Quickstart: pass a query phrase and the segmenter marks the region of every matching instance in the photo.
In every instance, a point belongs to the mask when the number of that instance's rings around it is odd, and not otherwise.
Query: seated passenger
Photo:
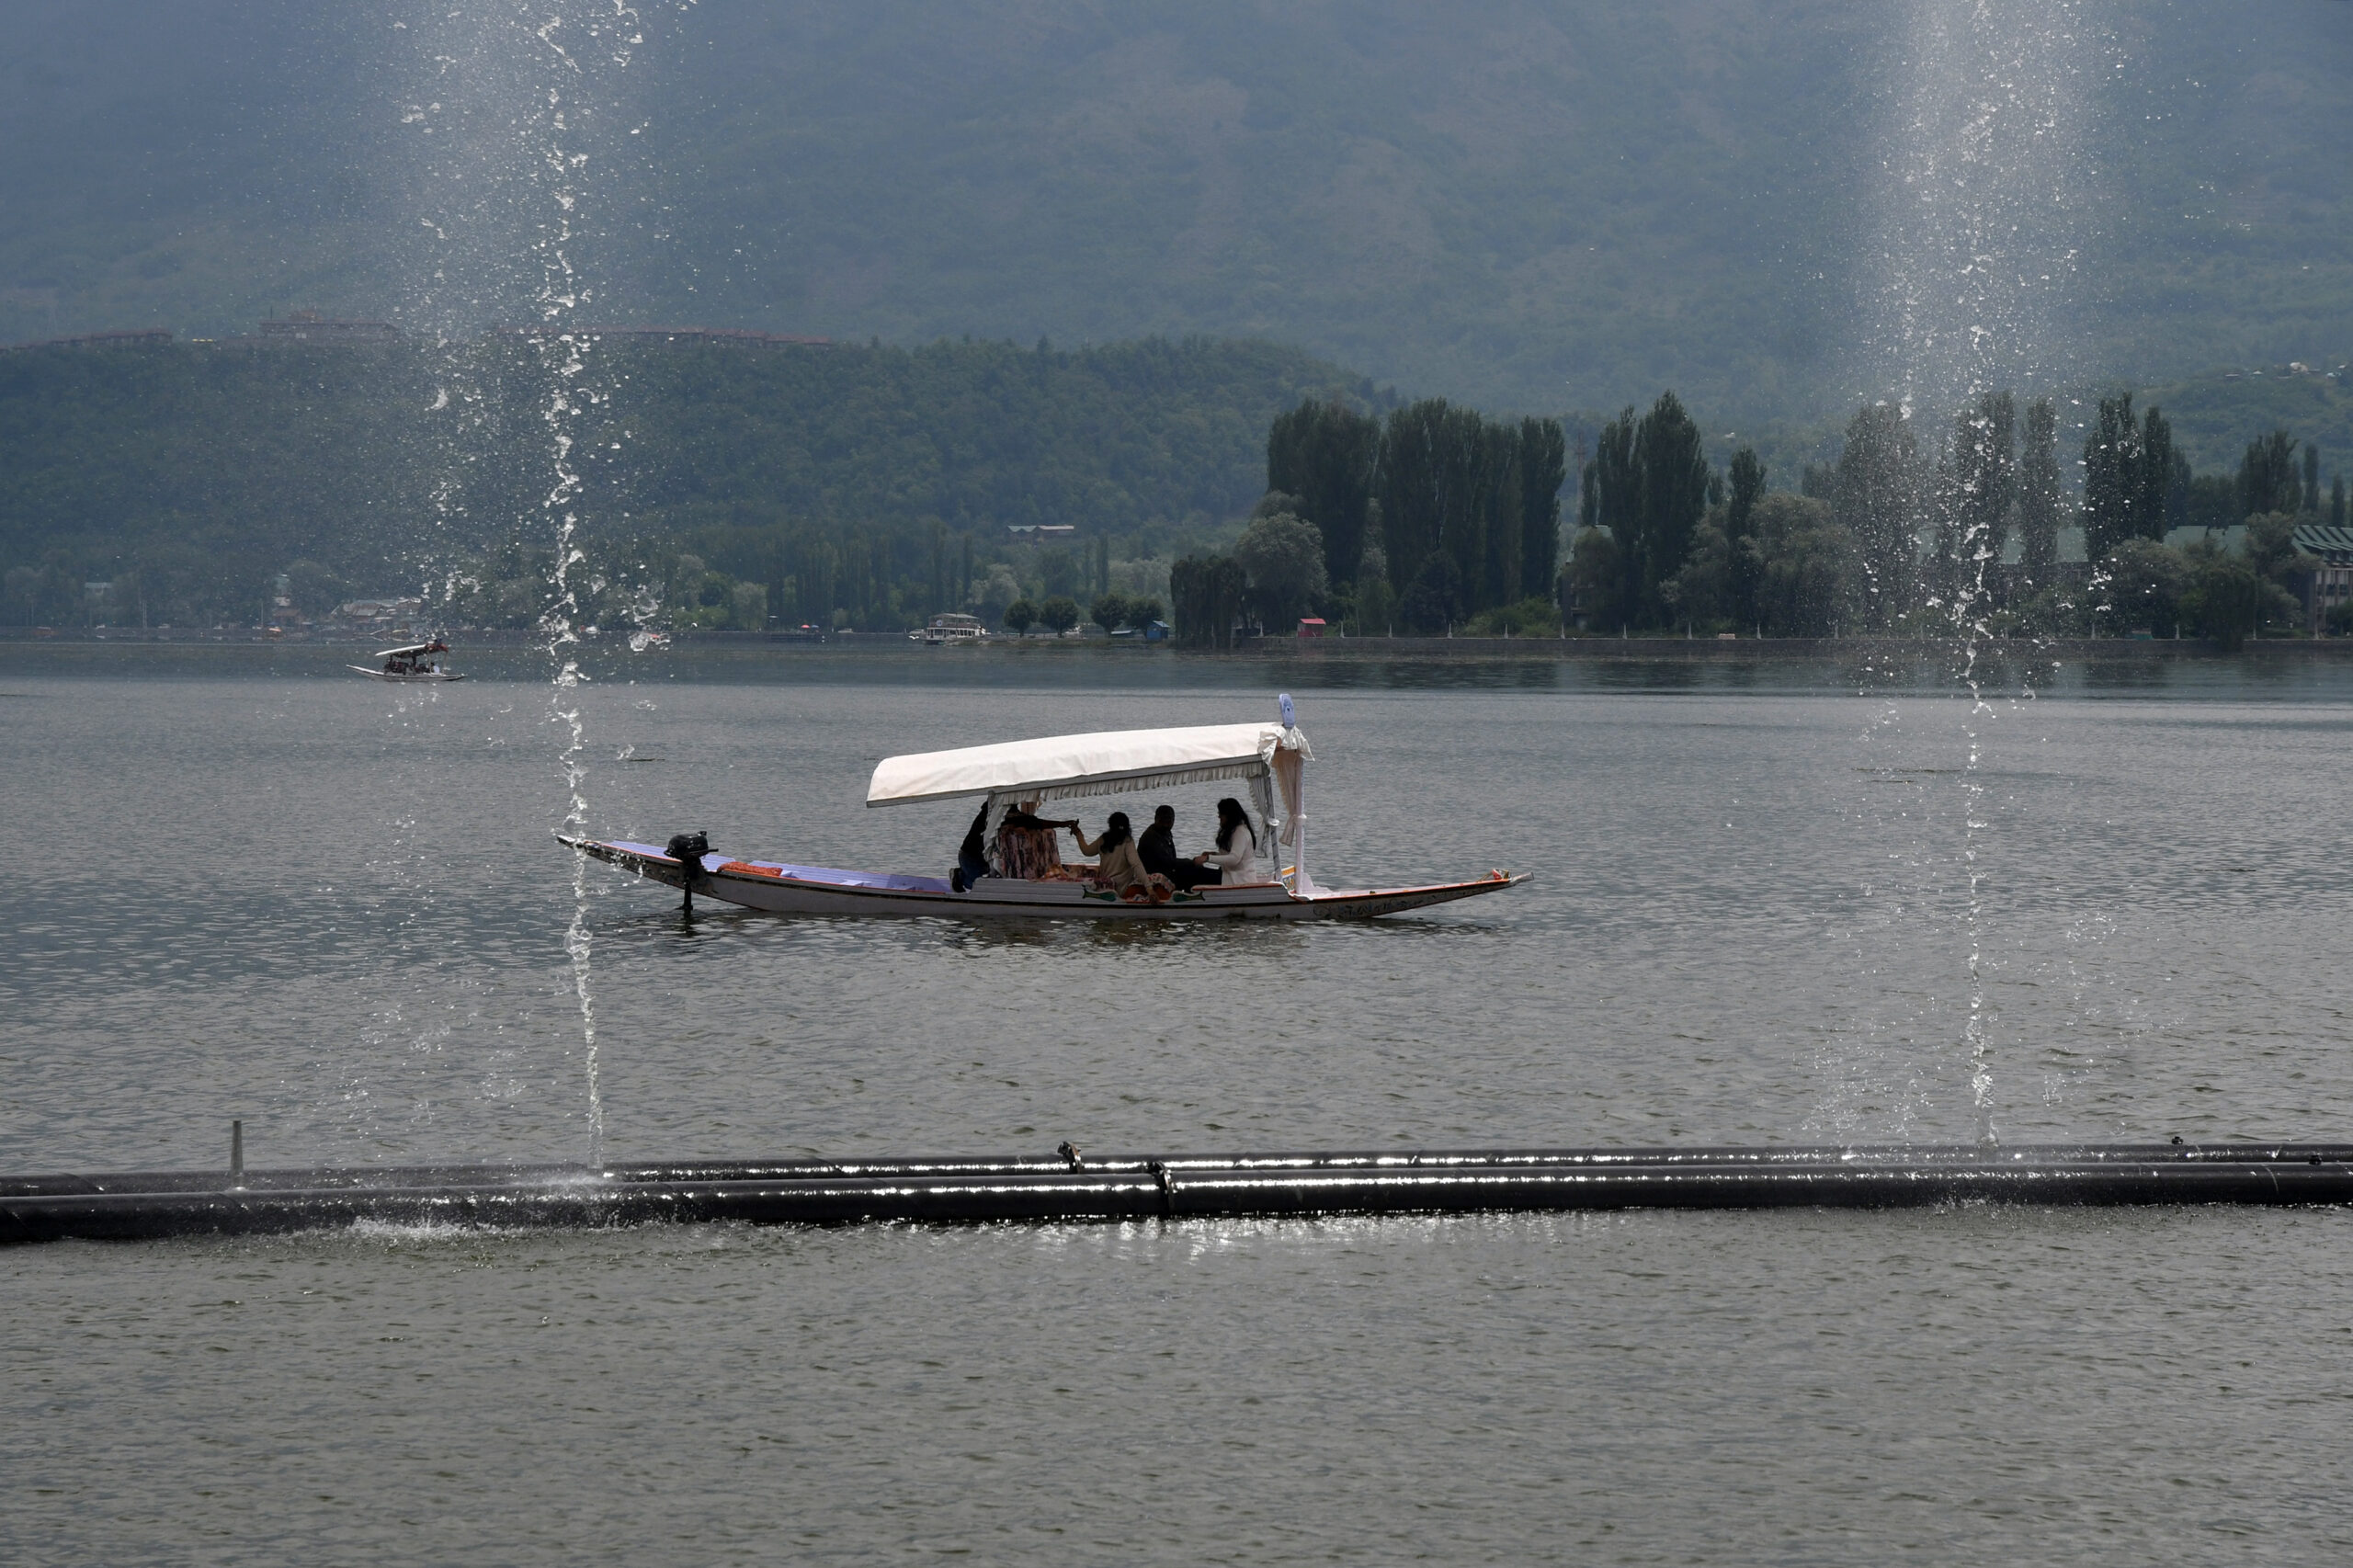
[[[1138,854],[1129,819],[1123,812],[1109,814],[1104,834],[1092,843],[1074,824],[1072,829],[1082,852],[1097,855],[1094,880],[1129,900],[1164,903],[1173,891],[1173,884],[1165,877],[1155,877],[1145,869]]]
[[[1146,870],[1166,878],[1176,890],[1185,891],[1217,880],[1216,874],[1203,869],[1198,862],[1179,858],[1175,847],[1173,834],[1175,816],[1173,809],[1165,804],[1156,807],[1152,826],[1143,833],[1138,843],[1139,857]]]
[[[1257,854],[1257,841],[1247,812],[1237,800],[1229,796],[1216,802],[1220,826],[1216,840],[1217,849],[1198,858],[1203,865],[1215,869],[1219,884],[1227,886],[1264,882],[1269,880]]]
[[[1064,827],[1077,831],[1077,820],[1045,820],[1035,815],[1038,801],[1018,802],[1003,818],[997,838],[999,875],[1020,880],[1070,880],[1070,874],[1062,864],[1057,830]]]

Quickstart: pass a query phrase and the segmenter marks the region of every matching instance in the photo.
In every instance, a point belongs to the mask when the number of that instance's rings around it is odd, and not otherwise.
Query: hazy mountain
[[[1167,558],[1218,534],[1263,494],[1267,426],[1308,392],[1338,392],[1376,406],[1372,387],[1294,348],[1199,338],[1045,351],[1001,342],[946,342],[915,348],[618,340],[594,355],[598,400],[574,427],[582,531],[616,577],[686,543],[738,577],[783,577],[778,560],[818,546],[858,560],[878,586],[855,600],[864,625],[894,584],[902,611],[937,609],[934,549],[972,550],[983,569],[1019,542],[1007,527],[1068,523],[1131,555]],[[303,558],[370,590],[505,566],[543,588],[551,536],[545,408],[556,374],[532,344],[498,336],[456,347],[230,344],[30,350],[0,355],[0,624],[79,621],[84,583],[119,577],[134,585],[152,621],[244,620],[270,576]]]
[[[611,7],[554,0],[528,17],[569,12],[566,150],[587,152],[569,250],[598,320],[719,324],[911,342],[962,334],[1075,341],[1193,333],[1271,336],[1400,385],[1506,408],[1612,407],[1671,385],[1722,418],[1818,419],[1881,375],[1857,341],[1885,300],[1886,247],[1904,244],[1903,133],[1922,88],[1925,4],[1862,6],[1820,0],[1471,0],[1449,6],[1217,0],[1162,7],[1033,1],[646,6],[633,42],[590,26]],[[544,49],[506,5],[347,7],[127,0],[103,7],[0,3],[0,340],[153,324],[210,336],[297,306],[460,331],[528,312],[549,235]],[[2036,40],[2018,58],[2076,104],[2050,164],[1986,170],[2022,200],[2064,199],[2076,253],[2050,291],[2067,324],[2070,379],[2166,380],[2226,364],[2343,360],[2353,347],[2353,7],[2332,0],[2254,0],[2230,6],[2006,0],[1991,8],[2067,29],[2064,59]]]

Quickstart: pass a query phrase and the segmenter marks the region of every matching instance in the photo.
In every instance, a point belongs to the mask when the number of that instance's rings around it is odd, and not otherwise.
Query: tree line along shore
[[[1312,618],[1344,634],[1454,638],[2189,635],[2212,639],[2348,631],[2345,490],[2314,443],[2279,427],[2250,430],[2234,468],[2200,472],[2162,410],[2117,392],[2085,408],[1990,392],[1948,418],[1865,405],[1813,461],[1744,444],[1715,463],[1694,416],[1672,392],[1613,416],[1495,417],[1438,398],[1408,402],[1311,357],[1262,343],[1192,339],[1068,349],[995,343],[881,346],[666,344],[594,343],[572,437],[580,530],[565,615],[572,624],[693,631],[899,631],[952,609],[1009,630],[1138,627],[1166,617],[1184,644],[1219,648]],[[510,335],[463,345],[327,348],[191,344],[0,354],[0,625],[126,628],[328,624],[357,600],[406,595],[435,625],[530,629],[550,616],[553,571],[547,406],[556,372],[541,345]]]

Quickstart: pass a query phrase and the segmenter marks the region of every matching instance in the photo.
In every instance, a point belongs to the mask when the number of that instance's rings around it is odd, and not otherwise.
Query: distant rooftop
[[[2353,528],[2316,522],[2297,524],[2293,531],[2293,541],[2297,548],[2332,565],[2353,564]]]

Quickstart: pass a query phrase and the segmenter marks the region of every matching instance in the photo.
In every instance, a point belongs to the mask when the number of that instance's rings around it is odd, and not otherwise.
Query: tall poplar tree
[[[1445,436],[1449,406],[1443,399],[1427,399],[1391,411],[1381,443],[1376,487],[1380,501],[1382,540],[1391,584],[1402,594],[1418,575],[1440,540],[1444,498]]]
[[[1641,535],[1643,486],[1636,454],[1636,433],[1641,421],[1631,404],[1601,429],[1588,472],[1591,526],[1607,530],[1613,546],[1609,558],[1616,578],[1611,604],[1594,608],[1623,627],[1643,617],[1643,553]]]
[[[1486,528],[1495,476],[1492,473],[1492,450],[1486,439],[1486,421],[1473,409],[1449,408],[1441,424],[1438,548],[1449,557],[1457,588],[1452,597],[1453,616],[1468,615],[1480,607],[1486,577]]]
[[[1724,528],[1728,550],[1727,608],[1737,628],[1759,623],[1758,585],[1764,563],[1762,543],[1756,532],[1756,506],[1764,493],[1768,472],[1753,447],[1745,447],[1735,453],[1729,467]]]
[[[1518,597],[1551,595],[1559,565],[1560,494],[1567,478],[1567,452],[1564,429],[1557,419],[1523,418],[1518,432],[1519,520],[1520,556]]]
[[[2242,517],[2298,510],[2301,491],[2295,457],[2296,444],[2285,429],[2276,428],[2267,436],[2248,444],[2239,472],[2239,500]]]
[[[1867,629],[1884,630],[1911,608],[1916,598],[1916,562],[1923,487],[1915,436],[1905,415],[1893,405],[1881,404],[1861,408],[1849,423],[1833,481],[1833,517],[1854,542],[1862,574],[1857,611]]]
[[[1274,420],[1267,439],[1267,489],[1298,497],[1301,517],[1313,525],[1324,539],[1327,578],[1336,586],[1356,581],[1365,544],[1381,441],[1381,423],[1340,403],[1312,398]]]
[[[2015,405],[2010,392],[1983,393],[1972,406],[1957,416],[1950,437],[1939,460],[1933,506],[1932,593],[1955,612],[1964,598],[1973,599],[1987,577],[1982,567],[1998,562],[2006,547],[2009,511],[2015,487]]]
[[[1520,597],[1521,533],[1524,502],[1521,479],[1519,431],[1506,423],[1483,424],[1483,455],[1482,480],[1483,483],[1482,590],[1473,609],[1514,603]]]
[[[2007,392],[1983,393],[1958,432],[1961,460],[1960,466],[1966,535],[1989,562],[1999,562],[2006,549],[2010,515],[2017,491],[2016,411],[2013,395]]]
[[[2056,453],[2055,410],[2049,399],[2039,399],[2029,406],[2018,469],[2018,521],[2020,536],[2023,586],[2029,591],[2050,585],[2055,578],[2057,539],[2063,501]]]
[[[2170,525],[2170,495],[2176,478],[2176,454],[2171,439],[2169,424],[2154,405],[2144,415],[2140,437],[2141,466],[2133,487],[2132,534],[2139,537],[2161,543]]]
[[[1695,530],[1706,509],[1711,476],[1699,431],[1673,392],[1666,391],[1643,418],[1634,438],[1640,478],[1638,538],[1642,584],[1640,619],[1652,625],[1665,622],[1666,611],[1661,587],[1679,571],[1689,552]]]
[[[2097,564],[2121,541],[2136,535],[2135,522],[2143,469],[2142,432],[2133,415],[2131,393],[2100,398],[2094,426],[2086,432],[2083,454],[2085,483],[2082,519],[2087,561]]]

